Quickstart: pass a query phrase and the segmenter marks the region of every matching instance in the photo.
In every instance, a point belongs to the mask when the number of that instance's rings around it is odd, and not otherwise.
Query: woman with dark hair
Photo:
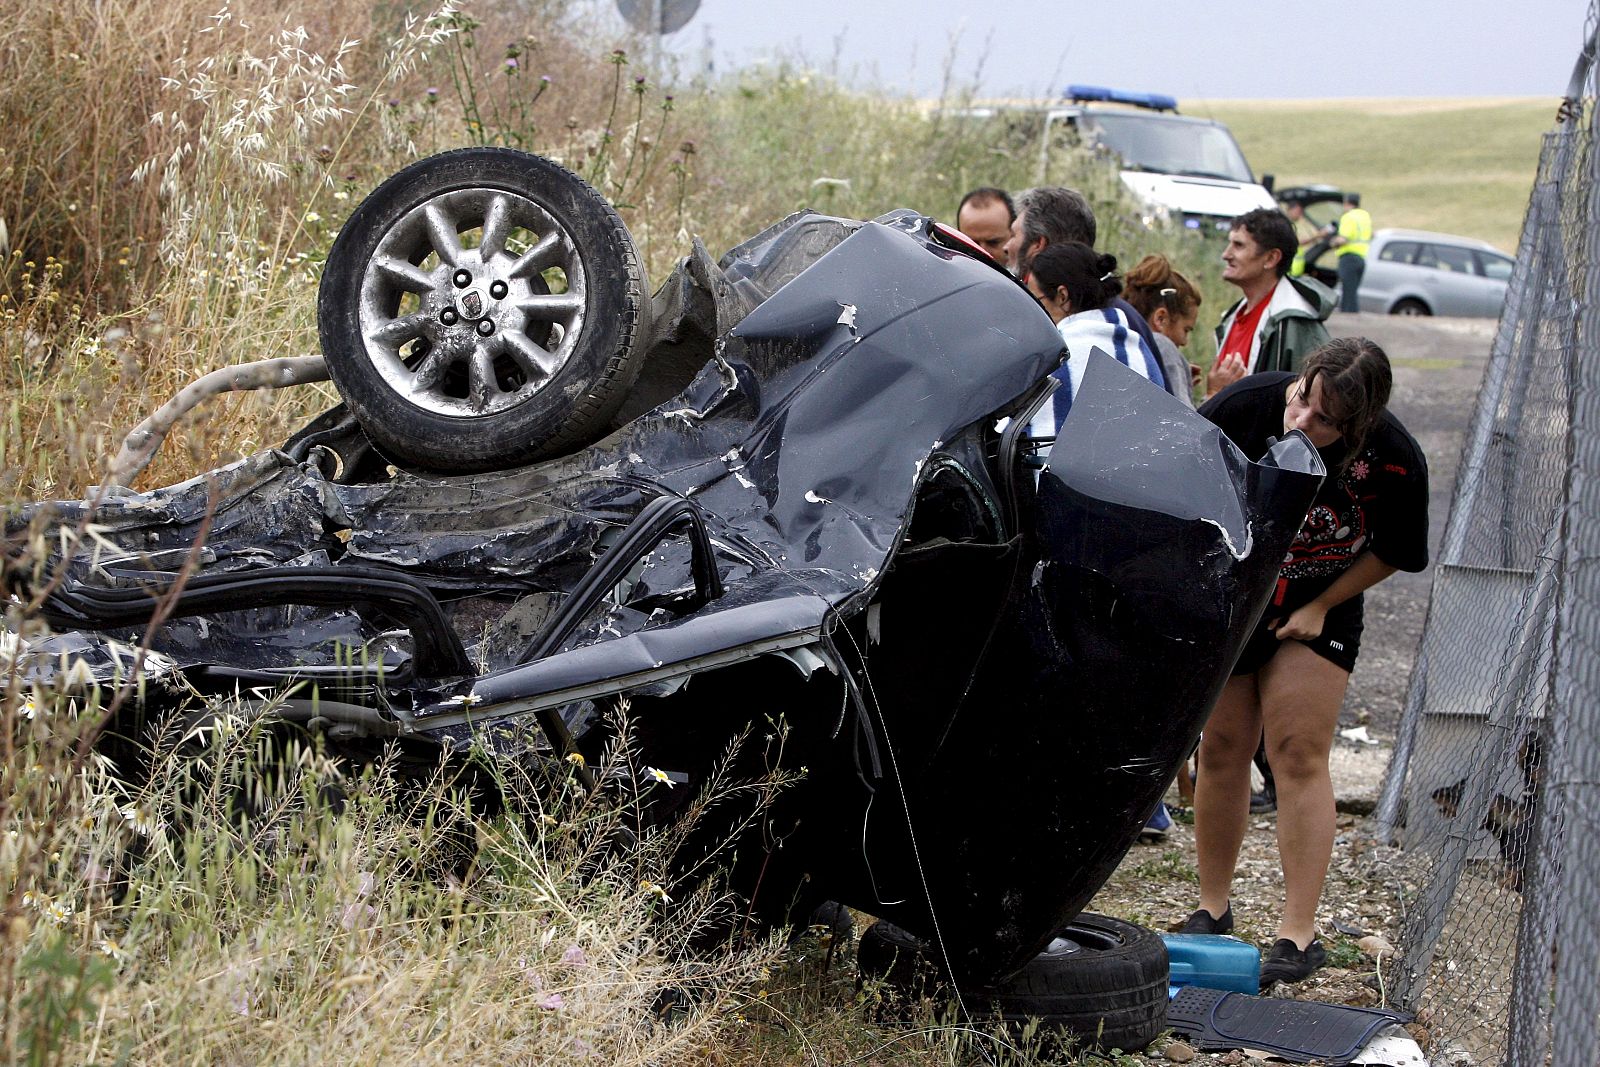
[[[1200,372],[1181,352],[1197,322],[1202,296],[1190,280],[1173,268],[1166,256],[1152,253],[1140,260],[1124,277],[1124,298],[1149,324],[1156,340],[1156,354],[1161,364],[1169,392],[1193,408],[1193,390]]]
[[[1107,305],[1122,292],[1115,259],[1076,241],[1051,244],[1034,256],[1027,282],[1029,288],[1056,324],[1067,346],[1068,362],[1053,374],[1064,384],[1053,396],[1043,434],[1057,433],[1078,390],[1091,351],[1098,348],[1164,389],[1166,385],[1159,361],[1118,310]]]
[[[1302,980],[1324,963],[1327,955],[1316,937],[1315,918],[1335,835],[1335,812],[1328,758],[1350,672],[1356,662],[1362,628],[1362,592],[1398,570],[1421,571],[1427,564],[1428,489],[1426,461],[1416,441],[1386,409],[1392,382],[1389,360],[1380,347],[1365,338],[1339,338],[1309,353],[1300,372],[1253,373],[1220,393],[1200,408],[1248,456],[1259,459],[1273,439],[1300,429],[1318,450],[1329,472],[1281,568],[1275,591],[1204,728],[1194,810],[1201,903],[1182,928],[1189,933],[1228,933],[1233,927],[1229,893],[1248,818],[1251,761],[1263,736],[1276,779],[1278,837],[1286,900],[1274,944],[1261,965],[1261,986]]]

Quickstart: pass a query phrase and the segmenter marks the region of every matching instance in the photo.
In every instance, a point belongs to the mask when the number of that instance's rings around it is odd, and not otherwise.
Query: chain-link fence
[[[1423,638],[1392,763],[1375,818],[1378,832],[1404,845],[1407,871],[1420,876],[1420,893],[1407,903],[1394,999],[1420,1014],[1434,1063],[1593,1064],[1600,1042],[1600,825],[1600,366],[1600,111],[1595,106],[1597,7],[1591,4],[1582,51],[1557,128],[1546,137],[1505,307],[1467,439]]]

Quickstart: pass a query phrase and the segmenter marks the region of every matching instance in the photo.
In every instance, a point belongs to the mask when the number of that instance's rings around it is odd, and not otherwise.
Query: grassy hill
[[[1542,134],[1554,126],[1555,98],[1460,98],[1401,100],[1192,101],[1184,104],[1185,113],[1212,116],[1229,124],[1256,172],[1275,173],[1279,186],[1321,182],[1359,190],[1377,225],[1413,227],[1475,236],[1514,252],[1538,160]]]

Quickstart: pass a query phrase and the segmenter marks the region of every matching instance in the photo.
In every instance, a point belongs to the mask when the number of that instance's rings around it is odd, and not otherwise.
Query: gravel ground
[[[1334,785],[1340,808],[1339,833],[1319,915],[1321,934],[1330,951],[1330,965],[1301,985],[1278,987],[1275,995],[1366,1006],[1378,1003],[1386,977],[1373,955],[1398,941],[1400,920],[1387,872],[1395,868],[1386,849],[1374,845],[1363,832],[1361,815],[1370,810],[1381,786],[1427,608],[1432,570],[1416,575],[1400,573],[1368,593],[1362,650],[1341,717],[1341,730],[1365,724],[1377,744],[1338,739],[1333,755]],[[1392,409],[1421,444],[1430,464],[1430,541],[1435,554],[1442,539],[1463,438],[1493,338],[1494,321],[1336,314],[1328,325],[1333,335],[1369,335],[1386,349],[1396,369]],[[1164,843],[1136,846],[1091,905],[1089,910],[1125,917],[1159,930],[1175,929],[1197,904],[1192,827],[1180,819]],[[1252,816],[1232,897],[1239,937],[1270,945],[1281,903],[1281,877],[1277,862],[1274,816]],[[1152,1050],[1145,1058],[1161,1062],[1188,1057],[1187,1046]],[[1200,1064],[1249,1062],[1235,1053],[1197,1056]],[[1415,1036],[1426,1042],[1426,1031],[1414,1025]]]
[[[1386,849],[1375,846],[1360,833],[1360,817],[1342,814],[1320,914],[1321,936],[1329,952],[1329,964],[1301,984],[1275,986],[1272,996],[1365,1007],[1380,1005],[1392,974],[1392,946],[1397,940],[1400,923],[1395,893],[1387,882]],[[1195,905],[1192,828],[1180,821],[1163,844],[1137,846],[1090,907],[1094,911],[1132,917],[1160,931],[1175,928]],[[1273,816],[1257,816],[1251,820],[1232,896],[1237,936],[1261,945],[1270,944],[1281,899]],[[1215,1064],[1257,1064],[1263,1061],[1238,1051],[1197,1054],[1182,1040],[1162,1040],[1132,1059],[1154,1063],[1194,1060],[1199,1067]],[[1420,1022],[1406,1028],[1426,1050],[1429,1040],[1427,1028]]]

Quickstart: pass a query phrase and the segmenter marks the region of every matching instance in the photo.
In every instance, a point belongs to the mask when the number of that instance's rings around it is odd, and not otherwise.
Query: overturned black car
[[[29,648],[34,668],[115,677],[159,610],[132,716],[155,718],[217,695],[316,723],[333,745],[387,744],[596,759],[608,739],[606,708],[627,699],[642,760],[687,787],[657,792],[642,818],[672,820],[736,733],[783,722],[782,762],[807,772],[732,851],[730,878],[772,924],[832,898],[935,940],[944,969],[965,984],[1001,981],[1045,950],[1112,872],[1195,740],[1323,474],[1315,451],[1297,434],[1253,464],[1206,421],[1107,357],[1095,356],[1059,440],[1028,439],[1029,415],[1049,397],[1064,348],[1048,317],[1012,278],[926,217],[904,210],[867,223],[801,213],[713,261],[699,246],[649,301],[622,224],[589,188],[542,159],[483,148],[420,162],[381,187],[345,228],[323,280],[321,319],[328,366],[347,401],[276,449],[156,492],[34,505],[10,525],[95,523],[96,535],[51,564],[65,574],[41,607],[56,633]]]

